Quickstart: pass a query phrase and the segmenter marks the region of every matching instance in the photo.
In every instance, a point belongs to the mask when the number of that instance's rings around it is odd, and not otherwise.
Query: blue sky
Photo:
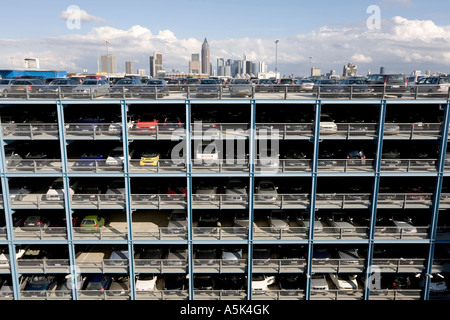
[[[69,68],[95,68],[98,57],[104,49],[103,37],[110,37],[112,51],[117,54],[121,65],[124,60],[134,60],[136,66],[147,67],[148,56],[154,51],[162,51],[165,56],[166,68],[186,69],[188,57],[205,36],[210,43],[212,57],[239,58],[245,51],[254,61],[265,61],[270,67],[274,59],[273,39],[279,39],[279,71],[286,73],[304,73],[308,71],[309,56],[313,56],[313,62],[326,71],[333,67],[340,72],[342,62],[353,58],[366,70],[397,61],[379,52],[373,53],[370,47],[382,40],[394,56],[399,58],[398,64],[401,72],[424,68],[444,69],[447,64],[439,62],[439,57],[446,59],[445,51],[449,39],[444,38],[445,46],[437,49],[434,42],[428,43],[426,37],[433,37],[435,29],[444,34],[450,24],[450,2],[442,0],[349,0],[345,1],[261,0],[230,0],[226,1],[206,0],[136,1],[97,1],[73,0],[67,1],[33,0],[3,1],[0,38],[0,66],[11,64],[11,56],[17,64],[25,55],[37,55],[43,63],[50,67],[52,63],[60,69],[66,62]],[[383,23],[376,42],[372,35],[365,45],[366,21],[370,15],[366,11],[369,5],[379,5]],[[68,29],[60,14],[71,5],[76,5],[90,16],[82,21],[80,29]],[[125,39],[128,33],[135,35],[136,53],[133,57],[126,47],[132,45]],[[398,50],[393,47],[400,32],[408,33]],[[146,34],[145,43],[139,42],[135,32]],[[431,50],[443,51],[426,58],[420,57]],[[417,41],[414,35],[421,34],[423,29],[430,33]],[[350,42],[353,34],[359,34],[358,38]],[[402,59],[402,52],[411,56]],[[292,55],[299,55],[298,60],[292,59]],[[82,47],[89,48],[87,53],[82,51]],[[338,59],[337,52],[343,53]],[[95,47],[95,38],[99,38]],[[59,56],[55,51],[62,51]]]

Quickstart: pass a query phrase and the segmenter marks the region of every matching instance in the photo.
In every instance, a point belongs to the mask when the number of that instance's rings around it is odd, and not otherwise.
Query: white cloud
[[[310,56],[313,66],[322,68],[324,72],[332,69],[339,70],[348,62],[356,63],[363,74],[367,69],[376,70],[382,65],[395,72],[409,72],[420,69],[439,69],[437,71],[450,72],[447,66],[450,62],[450,26],[440,26],[429,20],[411,20],[401,17],[396,17],[390,20],[383,20],[381,29],[374,32],[368,29],[362,24],[338,27],[325,27],[289,38],[280,38],[278,45],[278,68],[282,73],[299,75],[309,73]],[[149,68],[149,57],[156,51],[163,53],[163,66],[168,70],[175,69],[187,72],[188,62],[192,53],[200,53],[203,39],[180,39],[170,30],[152,31],[144,26],[136,25],[125,30],[108,26],[93,28],[86,34],[72,34],[56,37],[45,37],[38,39],[0,39],[0,59],[5,67],[13,55],[16,66],[22,66],[23,58],[32,56],[40,59],[42,67],[64,69],[73,72],[78,72],[86,68],[91,72],[97,71],[97,60],[106,50],[104,39],[109,41],[108,50],[117,55],[118,71],[124,71],[124,61],[133,60],[136,68]],[[266,62],[270,70],[274,70],[275,56],[275,45],[272,39],[243,38],[220,40],[208,39],[211,51],[211,62],[214,69],[218,57],[229,59],[242,59],[245,52],[249,60]]]
[[[103,24],[107,23],[106,22],[106,20],[100,17],[95,16],[88,13],[84,10],[80,9],[75,6],[71,6],[66,10],[61,12],[59,16],[61,19],[66,20],[78,20],[82,22],[95,22]]]
[[[349,59],[353,62],[358,63],[369,63],[373,61],[373,59],[369,56],[367,56],[363,54],[355,54]]]

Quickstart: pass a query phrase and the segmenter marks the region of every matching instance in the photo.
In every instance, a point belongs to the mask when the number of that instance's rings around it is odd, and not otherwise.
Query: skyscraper
[[[134,72],[133,73],[134,67],[134,62],[132,61],[126,61],[125,64],[125,69],[126,74],[133,74]]]
[[[152,77],[156,77],[158,73],[159,70],[163,70],[163,64],[162,57],[162,53],[158,52],[155,52],[153,56],[150,56],[150,76]]]
[[[110,74],[111,73],[117,73],[117,69],[116,56],[112,54],[103,54],[105,55],[101,55],[101,72]]]
[[[202,45],[201,56],[201,65],[202,67],[201,72],[204,74],[210,75],[210,52],[209,45],[206,38],[205,39]]]
[[[191,56],[191,60],[189,63],[189,73],[199,74],[201,70],[200,56],[197,52],[197,54],[192,54]]]

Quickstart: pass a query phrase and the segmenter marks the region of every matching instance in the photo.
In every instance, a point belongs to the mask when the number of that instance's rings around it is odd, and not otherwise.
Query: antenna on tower
[[[108,54],[109,53],[109,49],[108,44],[111,43],[107,40],[104,40],[106,48],[106,53]]]

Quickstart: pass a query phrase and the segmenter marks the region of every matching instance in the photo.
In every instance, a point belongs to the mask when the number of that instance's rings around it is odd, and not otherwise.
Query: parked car
[[[184,266],[187,264],[188,254],[187,248],[186,246],[178,245],[174,245],[169,248],[168,253],[166,260],[168,265],[175,265]]]
[[[424,78],[418,81],[414,88],[410,88],[411,92],[426,93],[432,96],[439,95],[448,95],[450,86],[450,77],[445,76],[439,76],[433,77]]]
[[[169,219],[168,225],[167,228],[170,234],[171,233],[183,234],[187,233],[187,215],[185,211],[183,210],[174,210],[170,215],[168,219]]]
[[[313,89],[313,91],[316,95],[321,94],[325,94],[326,96],[330,96],[334,95],[338,96],[345,92],[342,85],[340,85],[338,80],[330,79],[320,79],[315,82]]]
[[[109,92],[110,85],[105,80],[99,79],[86,79],[79,85],[72,89],[72,97],[77,98],[82,98],[91,97],[95,98],[100,96],[107,95]]]
[[[25,291],[33,296],[41,296],[45,297],[47,292],[56,289],[57,281],[55,276],[47,275],[31,275],[24,278],[25,283],[24,290]]]
[[[353,218],[352,218],[345,213],[333,213],[330,215],[326,216],[326,221],[330,226],[334,228],[334,232],[341,233],[354,233],[356,232],[356,228],[353,222]]]
[[[122,146],[118,147],[116,147],[111,150],[106,159],[106,165],[109,166],[118,166],[122,167],[124,164],[124,151]],[[130,149],[128,153],[128,158],[131,159],[134,153],[134,150]]]
[[[230,88],[230,93],[231,97],[251,97],[253,89],[252,90],[252,85],[248,79],[235,79],[231,85]]]
[[[435,295],[438,294],[442,294],[446,292],[447,290],[447,286],[444,275],[443,275],[439,273],[435,273],[430,275],[430,288],[429,286],[430,293]],[[423,288],[425,283],[424,280],[425,280],[423,276],[421,276],[418,282],[420,288]]]
[[[118,80],[109,90],[111,98],[112,97],[129,97],[138,96],[140,93],[142,84],[140,80],[136,78],[125,78]]]
[[[270,79],[258,79],[255,84],[255,92],[272,92],[276,90],[274,81]]]
[[[87,284],[85,290],[88,291],[103,291],[108,290],[111,284],[112,280],[113,279],[109,276],[105,275],[93,275],[87,280]]]
[[[125,187],[124,180],[122,179],[113,179],[108,185],[105,193],[108,201],[123,201],[125,198]]]
[[[150,79],[146,84],[140,87],[140,91],[139,95],[142,97],[151,97],[155,98],[167,96],[169,95],[169,87],[166,81],[162,79]]]
[[[407,79],[405,75],[401,74],[371,74],[366,81],[369,86],[373,91],[378,93],[383,92],[395,95],[400,98],[408,91],[407,83]]]
[[[203,97],[218,97],[220,92],[220,85],[213,79],[201,79],[199,84],[197,85],[196,90],[196,97],[200,98]]]
[[[207,182],[202,181],[202,182],[198,184],[195,188],[195,197],[194,199],[198,201],[213,201],[218,200],[216,196],[217,194],[217,187]]]
[[[142,115],[138,116],[137,120],[135,124],[135,130],[138,132],[136,133],[155,132],[157,129],[159,120],[157,118],[155,113],[149,113],[143,113]]]
[[[289,231],[289,216],[282,210],[272,210],[267,218],[268,218],[268,220],[271,232]]]
[[[337,124],[336,124],[334,119],[328,114],[321,114],[320,117],[320,122],[319,129],[321,134],[336,134],[337,132]]]
[[[309,228],[310,226],[310,212],[299,212],[295,214],[295,219],[300,227],[305,228]],[[315,215],[314,224],[313,223],[314,233],[323,231],[323,225],[320,217],[319,217]]]
[[[282,275],[278,277],[278,282],[280,289],[286,291],[290,295],[294,295],[298,294],[298,290],[300,290],[303,288],[303,284],[302,280],[299,275],[291,274],[287,275]]]
[[[323,295],[327,295],[329,291],[329,287],[326,276],[325,274],[320,274],[316,273],[311,275],[311,295],[321,294]]]
[[[264,274],[253,274],[252,277],[252,290],[255,294],[260,292],[262,293],[269,290],[269,286],[275,283],[275,276],[268,276]]]
[[[31,215],[26,218],[23,224],[22,230],[28,230],[32,231],[34,230],[48,228],[50,224],[50,220],[46,217],[41,216],[37,215]]]
[[[97,168],[101,165],[104,158],[103,154],[101,152],[92,150],[93,151],[88,151],[81,154],[80,159],[75,162],[73,166],[73,170],[92,170],[93,168]]]
[[[336,273],[329,273],[329,275],[331,279],[335,285],[338,290],[349,291],[349,293],[353,293],[354,291],[358,289],[357,276],[356,274]]]
[[[136,292],[145,291],[153,291],[157,290],[156,285],[157,279],[157,275],[149,273],[141,273],[136,276],[135,284],[135,288]]]
[[[72,79],[55,79],[50,82],[46,85],[38,89],[38,97],[51,97],[53,98],[69,96],[72,94],[72,90],[79,84]]]
[[[11,97],[22,97],[27,95],[28,93],[29,97],[31,97],[35,96],[39,93],[39,89],[45,86],[45,82],[43,80],[37,79],[16,79],[11,83],[9,95]]]
[[[11,84],[16,80],[14,79],[0,79],[0,97],[6,98],[11,90]]]
[[[64,199],[65,190],[64,187],[63,178],[56,178],[50,185],[48,190],[45,195],[45,200],[50,201],[60,201]],[[75,191],[78,187],[79,183],[79,180],[75,180],[75,182],[69,182],[70,185],[69,188],[68,196],[71,198],[75,192]]]
[[[248,229],[249,227],[249,217],[248,212],[244,211],[237,211],[234,216],[233,220],[233,224],[234,232],[240,233],[244,230],[242,229]]]
[[[255,190],[256,199],[262,201],[277,201],[278,197],[278,187],[276,186],[275,185],[273,181],[269,180],[262,180],[257,183]]]
[[[242,248],[238,247],[226,247],[222,248],[222,253],[221,257],[223,261],[224,264],[238,264],[239,262],[243,257],[243,252]]]
[[[373,91],[365,81],[361,79],[343,79],[339,82],[343,89],[346,93],[352,92],[356,96],[354,97],[359,97],[366,96]]]
[[[225,196],[226,201],[232,201],[230,202],[237,201],[247,201],[247,186],[243,180],[236,178],[231,178],[226,184],[224,188],[226,197]]]
[[[158,166],[159,161],[160,157],[160,152],[157,150],[153,148],[149,148],[141,152],[139,164],[141,166]]]
[[[169,274],[164,276],[164,290],[166,291],[173,292],[177,292],[183,290],[184,290],[185,286],[186,277],[185,275],[177,274]]]
[[[85,232],[99,232],[100,228],[101,228],[106,225],[106,220],[105,218],[98,215],[86,215],[82,220],[80,224],[80,231]]]
[[[258,265],[265,265],[269,264],[270,258],[271,260],[271,255],[272,253],[270,248],[260,247],[254,247],[253,250],[253,264]]]

